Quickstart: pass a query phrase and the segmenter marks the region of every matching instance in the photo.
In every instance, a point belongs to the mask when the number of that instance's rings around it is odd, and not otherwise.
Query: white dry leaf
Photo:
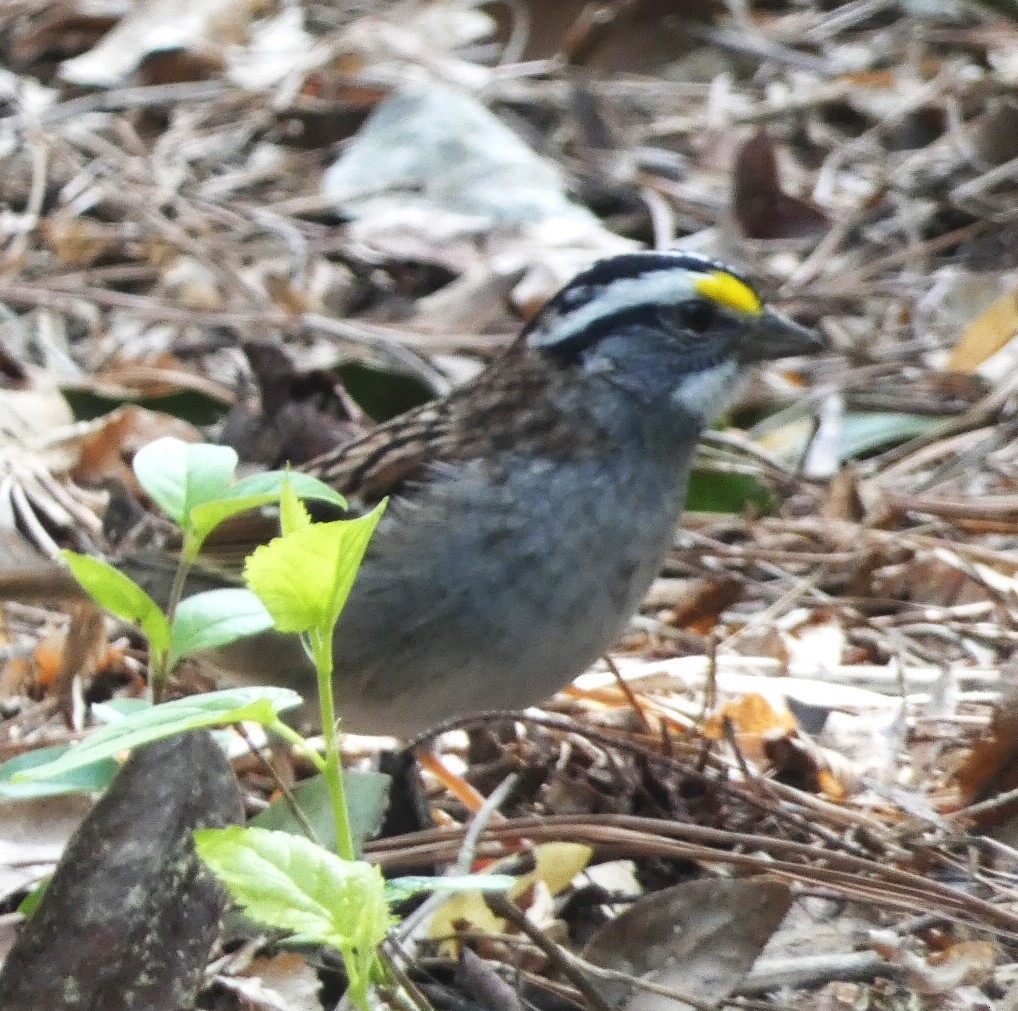
[[[832,761],[835,773],[852,793],[858,792],[864,780],[888,784],[892,781],[897,765],[897,757],[903,748],[907,731],[903,702],[899,700],[887,700],[892,703],[884,712],[853,713],[830,711],[817,741],[831,760],[834,755],[840,756],[841,762]]]
[[[161,281],[167,295],[180,306],[198,311],[216,311],[223,308],[223,296],[214,274],[207,264],[193,257],[187,256],[178,256],[161,266]]]
[[[270,88],[292,75],[301,76],[324,60],[325,48],[316,47],[314,38],[304,28],[304,11],[295,6],[285,8],[275,17],[257,22],[252,26],[250,44],[231,47],[227,59],[227,78],[242,87],[253,90]]]
[[[822,620],[807,620],[793,628],[784,631],[783,636],[784,646],[790,663],[809,665],[830,670],[840,665],[847,641],[842,622],[832,613]]]
[[[997,45],[991,45],[986,52],[986,58],[994,76],[998,82],[1008,87],[1018,86],[1018,47],[1016,47],[1012,36],[1006,35],[1004,41]]]
[[[844,440],[845,403],[842,394],[834,392],[822,398],[818,415],[818,424],[809,445],[803,467],[804,476],[821,478],[831,477],[839,471]]]
[[[215,50],[224,45],[240,43],[246,39],[253,6],[246,0],[142,0],[132,6],[123,19],[90,50],[61,64],[60,75],[65,81],[86,86],[112,87],[124,82],[151,53],[172,50]]]
[[[67,475],[79,460],[83,441],[94,428],[91,424],[76,423],[65,399],[55,390],[0,390],[0,528],[24,530],[32,542],[47,554],[54,555],[59,549],[46,527],[75,531],[81,529],[94,537],[102,528],[96,512],[106,497],[80,489]]]
[[[414,28],[424,46],[435,48],[442,47],[451,50],[478,43],[492,36],[497,26],[495,20],[488,14],[469,4],[435,3],[417,9],[414,21]]]
[[[398,91],[379,105],[338,160],[325,172],[323,192],[346,212],[360,219],[373,213],[372,199],[380,195],[400,195],[409,206],[441,209],[462,214],[479,216],[493,224],[527,224],[554,218],[592,219],[591,212],[568,199],[564,178],[556,165],[533,152],[528,145],[482,104],[467,93],[439,85],[421,85]]]
[[[64,397],[56,390],[8,390],[0,390],[0,452],[23,451],[50,469],[61,473],[73,466],[77,459],[77,453],[60,437],[71,434],[74,423],[73,413]]]
[[[495,28],[494,19],[469,4],[441,3],[415,6],[412,17],[403,16],[399,21],[371,14],[353,23],[344,31],[343,44],[347,51],[359,55],[377,80],[402,88],[409,81],[442,81],[473,89],[485,86],[491,80],[492,70],[473,61],[456,57],[455,50],[462,46],[479,42],[491,36]]]
[[[349,235],[372,250],[392,249],[395,244],[435,249],[434,258],[453,241],[468,242],[462,253],[470,260],[472,244],[483,243],[494,275],[520,277],[512,296],[518,304],[530,307],[543,301],[570,278],[597,258],[635,248],[633,243],[605,229],[589,210],[570,199],[560,168],[538,154],[472,95],[442,85],[419,85],[403,89],[381,103],[337,161],[324,173],[323,192],[353,219]]]
[[[21,117],[30,122],[59,99],[59,91],[45,86],[28,76],[15,74],[0,66],[0,94],[5,102],[10,102],[15,105]],[[5,129],[0,135],[0,156],[6,156],[14,149],[8,150],[8,145],[16,141],[24,142],[20,123],[18,128]]]

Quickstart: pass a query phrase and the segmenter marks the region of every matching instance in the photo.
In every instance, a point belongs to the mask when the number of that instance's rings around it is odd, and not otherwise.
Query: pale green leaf
[[[342,772],[352,838],[356,849],[360,850],[366,840],[379,833],[388,805],[391,777],[378,771],[346,769]],[[334,852],[337,847],[335,819],[327,782],[322,774],[300,781],[291,791],[292,798],[311,826],[317,842]],[[287,797],[280,796],[250,821],[253,827],[304,835],[303,826],[294,814]]]
[[[175,700],[145,709],[95,731],[82,742],[48,764],[19,773],[11,778],[17,783],[62,776],[68,772],[115,756],[124,751],[189,730],[227,725],[247,721],[268,725],[276,722],[278,713],[301,704],[301,697],[291,690],[273,686],[229,689]]]
[[[235,472],[238,460],[236,452],[228,447],[209,444],[193,444],[171,437],[164,437],[148,444],[136,453],[133,462],[133,469],[144,489],[168,516],[186,531],[190,531],[190,513],[195,507],[222,497],[226,492]]]
[[[461,893],[484,892],[506,892],[516,884],[517,880],[514,876],[499,874],[474,874],[438,877],[422,876],[404,876],[386,881],[386,896],[391,904],[401,902],[423,892]]]
[[[40,748],[17,756],[0,765],[0,797],[14,799],[26,799],[67,794],[101,792],[108,787],[119,768],[118,764],[112,759],[69,772],[65,775],[36,782],[15,781],[14,777],[31,769],[45,765],[59,758],[69,750],[65,745]]]
[[[223,588],[196,594],[184,599],[177,608],[171,631],[170,666],[186,656],[224,646],[241,638],[267,631],[273,627],[273,619],[257,596],[244,588]]]
[[[196,506],[190,511],[190,526],[195,554],[212,530],[231,517],[277,501],[279,495],[272,493],[237,496],[228,495]]]
[[[310,475],[294,471],[269,471],[258,473],[242,479],[231,486],[228,491],[229,496],[241,496],[271,494],[277,499],[281,496],[283,485],[288,483],[299,499],[328,502],[343,510],[347,507],[346,500],[335,489]]]

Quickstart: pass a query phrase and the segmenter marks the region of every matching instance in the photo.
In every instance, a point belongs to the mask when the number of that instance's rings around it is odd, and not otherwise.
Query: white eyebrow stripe
[[[554,317],[529,335],[528,342],[532,347],[543,347],[549,334],[554,334],[554,343],[566,341],[601,318],[644,305],[672,305],[699,295],[692,282],[700,275],[683,268],[655,270],[634,278],[620,278],[602,287],[596,296],[576,308]]]

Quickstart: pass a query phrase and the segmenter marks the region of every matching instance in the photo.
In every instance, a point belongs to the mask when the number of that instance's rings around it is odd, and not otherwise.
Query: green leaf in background
[[[749,475],[733,473],[722,473],[695,469],[690,476],[685,507],[688,512],[726,513],[741,514],[749,504],[764,513],[774,505],[773,495],[764,485]]]
[[[169,660],[171,667],[184,656],[221,647],[242,638],[266,631],[273,627],[273,619],[257,596],[244,588],[223,588],[195,594],[181,601],[177,608],[172,626]]]
[[[386,896],[391,905],[400,902],[425,892],[440,892],[453,894],[483,892],[506,892],[517,884],[518,879],[510,875],[496,874],[471,874],[439,877],[419,876],[405,876],[386,881]]]
[[[915,437],[936,434],[950,421],[950,417],[902,412],[889,412],[849,410],[841,416],[836,445],[832,452],[838,463],[863,458],[881,449],[903,443]],[[758,425],[752,440],[768,452],[790,464],[801,461],[816,432],[814,419],[799,409],[788,408]]]
[[[942,417],[896,412],[872,412],[850,411],[845,414],[842,424],[841,439],[838,449],[839,460],[843,462],[864,457],[880,449],[902,443],[916,437],[935,433],[943,428],[949,419]]]
[[[64,549],[59,555],[68,565],[75,578],[98,605],[116,616],[140,626],[154,652],[164,653],[170,646],[170,627],[162,611],[152,598],[134,581],[112,566],[97,559]]]
[[[238,459],[236,452],[229,447],[206,444],[187,443],[172,437],[163,437],[148,444],[136,453],[132,465],[139,482],[161,509],[187,533],[191,532],[191,512],[195,507],[222,497],[226,492],[236,470]]]
[[[52,879],[51,876],[48,876],[38,883],[21,902],[18,906],[16,911],[27,919],[31,917],[41,902]]]
[[[271,686],[259,686],[224,690],[171,701],[147,708],[93,732],[87,739],[52,762],[17,774],[14,782],[24,782],[64,776],[68,772],[115,756],[124,751],[189,730],[227,725],[247,721],[268,725],[276,724],[278,712],[301,705],[302,698],[292,690]]]
[[[342,954],[349,978],[350,996],[361,1008],[366,1006],[368,985],[377,964],[377,948],[394,921],[385,898],[385,884],[379,868],[363,862],[343,860],[307,839],[287,833],[235,826],[224,829],[197,830],[194,834],[198,854],[227,887],[231,895],[255,922],[292,932],[307,940],[333,947]]]
[[[246,583],[261,599],[273,617],[278,631],[300,633],[318,629],[323,635],[330,634],[345,603],[367,546],[384,509],[383,502],[369,513],[356,519],[314,524],[260,546],[247,558],[244,573]]]
[[[81,793],[102,792],[109,786],[120,767],[112,758],[86,767],[73,770],[63,775],[37,782],[14,781],[14,777],[29,770],[49,764],[62,756],[70,750],[67,746],[52,746],[37,749],[15,757],[0,765],[0,797],[11,799],[31,799],[41,797]]]
[[[357,851],[362,849],[365,841],[379,832],[387,807],[391,777],[383,773],[367,770],[343,770],[343,776],[352,838]],[[319,843],[334,853],[336,849],[336,831],[328,785],[323,775],[316,775],[297,784],[290,793],[311,826]],[[250,823],[253,827],[286,832],[303,836],[304,832],[285,797],[277,797],[266,809],[255,816]]]

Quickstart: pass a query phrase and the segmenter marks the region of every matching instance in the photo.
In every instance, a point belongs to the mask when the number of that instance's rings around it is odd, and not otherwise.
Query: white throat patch
[[[697,372],[687,373],[671,395],[671,403],[684,409],[689,413],[709,423],[726,409],[739,389],[742,371],[735,361],[729,360]]]

